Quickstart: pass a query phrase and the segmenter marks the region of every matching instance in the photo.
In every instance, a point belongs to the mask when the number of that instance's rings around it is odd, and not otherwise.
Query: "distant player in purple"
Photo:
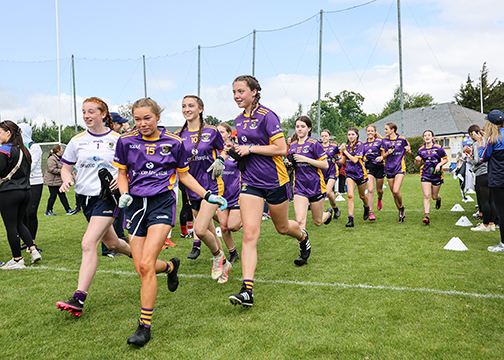
[[[224,163],[224,168],[222,178],[224,185],[224,191],[223,195],[229,203],[227,209],[217,211],[218,219],[221,229],[223,239],[228,249],[230,256],[229,261],[233,263],[240,258],[237,251],[233,237],[231,233],[239,230],[242,225],[239,202],[240,186],[240,180],[241,176],[238,167],[237,161],[228,155]],[[222,122],[217,127],[225,143],[229,145],[233,145],[231,140],[232,128],[228,123]]]
[[[369,220],[376,220],[373,210],[375,186],[374,187],[376,181],[376,189],[378,196],[377,209],[378,211],[382,209],[383,188],[384,178],[385,177],[383,161],[377,161],[376,159],[382,155],[381,145],[382,147],[382,139],[381,135],[377,133],[375,126],[371,124],[366,127],[366,133],[368,138],[363,142],[364,150],[364,157],[365,165],[368,175],[369,181],[367,182],[368,192],[368,202],[370,210]]]
[[[418,150],[415,160],[415,165],[418,166],[423,162],[420,168],[422,190],[424,195],[423,202],[424,211],[425,215],[423,221],[426,225],[430,225],[430,198],[436,201],[436,209],[441,208],[441,199],[439,192],[444,177],[443,170],[443,166],[449,161],[446,153],[442,146],[434,143],[434,134],[430,129],[423,132],[424,145]]]
[[[347,132],[347,142],[339,146],[343,157],[339,160],[340,164],[346,164],[347,189],[348,195],[347,201],[348,207],[348,218],[349,220],[345,227],[354,227],[354,194],[355,186],[357,185],[359,196],[363,202],[364,210],[363,219],[366,220],[369,218],[369,212],[368,199],[365,193],[366,183],[368,180],[367,172],[363,162],[364,152],[364,145],[358,140],[359,136],[358,128],[350,127]]]
[[[149,98],[142,98],[133,104],[132,111],[136,127],[135,129],[122,135],[118,140],[113,163],[119,170],[118,182],[121,195],[118,207],[127,207],[126,216],[134,265],[136,270],[142,281],[141,292],[141,312],[140,323],[136,331],[127,341],[130,344],[142,346],[150,340],[151,321],[157,292],[157,280],[156,273],[166,272],[169,291],[177,290],[179,282],[177,274],[180,263],[179,258],[173,258],[168,262],[157,260],[165,239],[175,223],[176,211],[176,197],[173,191],[177,178],[196,194],[205,198],[208,202],[225,201],[202,187],[188,172],[187,155],[184,144],[179,137],[158,126],[162,110],[156,102]]]
[[[405,154],[411,154],[411,148],[406,138],[397,134],[397,125],[392,122],[385,124],[385,132],[386,136],[382,139],[382,146],[383,156],[377,158],[377,161],[385,160],[385,172],[389,187],[394,197],[394,201],[399,212],[399,223],[403,223],[405,218],[405,208],[403,205],[403,199],[400,190],[406,171]]]
[[[326,184],[327,194],[331,206],[334,214],[334,219],[338,219],[341,213],[336,203],[336,199],[334,191],[334,187],[339,174],[338,167],[336,164],[338,158],[339,150],[338,146],[330,142],[331,135],[329,130],[324,129],[321,133],[322,146],[327,156],[327,160],[329,165],[328,169],[321,169],[324,176],[324,180]]]
[[[203,117],[204,103],[200,98],[194,95],[186,95],[182,103],[182,112],[186,120],[181,129],[174,133],[180,136],[186,148],[186,160],[189,166],[189,173],[204,187],[219,195],[223,195],[224,184],[219,174],[212,170],[218,165],[222,171],[224,167],[224,142],[221,135],[216,127],[204,123]],[[187,192],[195,221],[193,249],[188,256],[189,259],[196,259],[200,253],[201,240],[209,248],[213,256],[212,278],[222,282],[227,282],[231,265],[227,260],[221,248],[221,243],[216,233],[213,218],[216,213],[218,206],[202,200],[201,195],[195,193],[187,188]]]
[[[295,260],[296,265],[305,265],[311,248],[306,231],[302,231],[298,223],[288,219],[288,213],[290,192],[287,171],[282,159],[287,152],[285,139],[279,119],[274,112],[259,103],[261,86],[255,77],[247,75],[236,78],[233,83],[233,95],[238,107],[244,110],[235,120],[235,127],[237,131],[238,145],[233,148],[242,158],[245,167],[242,173],[242,184],[240,198],[240,208],[243,225],[242,256],[242,264],[243,284],[239,293],[230,295],[229,299],[232,304],[240,304],[244,306],[252,306],[254,277],[257,264],[257,249],[265,199],[268,204],[271,217],[278,232],[298,239],[301,252],[301,258]]]
[[[306,221],[309,204],[311,206],[312,218],[315,225],[319,227],[322,223],[329,224],[332,219],[332,208],[330,207],[324,212],[325,199],[326,195],[326,184],[324,180],[323,170],[329,167],[325,151],[321,144],[315,139],[311,137],[312,122],[310,118],[306,116],[300,116],[295,123],[297,140],[291,143],[288,157],[294,165],[294,208],[296,220],[302,229],[306,229]]]

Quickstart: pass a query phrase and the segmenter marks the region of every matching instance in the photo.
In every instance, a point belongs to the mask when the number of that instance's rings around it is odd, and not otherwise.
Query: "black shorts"
[[[274,205],[280,204],[289,199],[291,195],[289,183],[287,183],[279,187],[273,188],[266,188],[268,189],[254,187],[242,182],[240,194],[248,194],[260,197],[266,200],[267,203]]]
[[[157,224],[165,224],[174,226],[176,214],[176,197],[173,191],[170,191],[147,197],[133,196],[133,201],[131,205],[126,208],[126,214],[127,229],[130,235],[143,237],[146,236],[148,227]]]
[[[347,180],[349,178],[353,180],[357,186],[359,186],[365,184],[368,180],[367,178],[363,178],[355,179],[351,177],[347,176]]]
[[[440,179],[442,180],[436,180],[434,181],[422,178],[421,177],[421,182],[429,182],[433,185],[431,186],[439,186],[444,183],[444,180]]]
[[[326,193],[324,194],[318,194],[313,196],[309,198],[308,199],[310,203],[318,202],[319,201],[325,198],[326,197]]]
[[[98,196],[83,196],[82,210],[88,222],[89,222],[92,216],[113,217],[117,218],[120,209],[116,205],[111,205],[99,199]]]
[[[202,199],[198,200],[190,200],[190,205],[191,209],[195,211],[199,211],[201,206]]]
[[[396,175],[404,175],[407,173],[403,171],[399,171],[401,172],[398,172],[394,174],[386,174],[387,179],[391,179],[395,178]]]
[[[366,168],[368,175],[370,175],[378,179],[382,179],[385,177],[384,170],[384,166],[379,164],[375,164],[370,162],[366,162]]]

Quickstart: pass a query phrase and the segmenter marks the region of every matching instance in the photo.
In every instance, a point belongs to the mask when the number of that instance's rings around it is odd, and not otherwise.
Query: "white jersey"
[[[75,192],[82,195],[89,196],[98,196],[101,189],[101,183],[98,176],[98,172],[100,168],[107,168],[115,179],[118,173],[118,169],[112,165],[117,141],[121,135],[111,130],[104,134],[96,135],[86,131],[79,134],[72,138],[65,150],[61,160],[64,164],[73,165],[77,171],[75,182]]]

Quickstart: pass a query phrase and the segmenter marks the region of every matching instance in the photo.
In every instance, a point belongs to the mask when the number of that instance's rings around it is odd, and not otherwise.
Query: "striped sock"
[[[244,278],[243,283],[246,287],[247,290],[251,293],[252,293],[254,284],[254,280],[251,280],[245,279]]]
[[[234,248],[228,249],[228,251],[230,255],[234,255],[237,251],[236,250],[236,246],[232,247]]]
[[[174,267],[172,261],[165,262],[166,264],[166,268],[164,272],[169,274],[170,273],[172,272]]]
[[[306,239],[306,234],[303,230],[302,232],[302,236],[299,240],[298,238],[298,243],[300,243]]]
[[[153,309],[147,309],[142,307],[141,310],[140,324],[141,323],[143,323],[145,327],[150,328],[151,328],[151,322],[153,311]]]
[[[193,242],[193,247],[197,247],[199,249],[201,246],[201,240],[196,240],[196,238]]]
[[[83,303],[85,301],[88,294],[89,293],[84,291],[78,290],[76,290],[73,297],[79,300]]]
[[[216,252],[212,252],[213,257],[217,257],[220,253],[220,248],[219,250],[218,248]]]

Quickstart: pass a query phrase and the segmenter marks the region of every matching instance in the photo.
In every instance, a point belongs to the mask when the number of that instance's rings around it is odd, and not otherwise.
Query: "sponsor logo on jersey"
[[[198,149],[192,149],[191,153],[193,154],[191,155],[197,155],[198,153]]]
[[[148,169],[152,169],[154,166],[155,165],[151,162],[148,162],[147,161],[146,166]]]
[[[81,142],[77,145],[80,146],[88,146],[89,144],[89,142]]]
[[[242,123],[240,122],[241,123],[237,123],[236,122],[235,127],[241,127]]]
[[[130,144],[129,147],[131,149],[140,149],[140,144]]]
[[[96,162],[100,161],[100,157],[98,156],[93,156],[93,160]]]
[[[244,134],[241,138],[241,140],[245,143],[246,143],[248,139],[247,138]]]
[[[205,133],[201,135],[201,141],[205,142],[209,142],[210,140],[210,135],[209,133]]]
[[[170,218],[166,215],[160,215],[155,217],[157,218],[155,219],[168,219]]]
[[[104,214],[113,214],[114,211],[112,210],[105,210],[101,213]]]

